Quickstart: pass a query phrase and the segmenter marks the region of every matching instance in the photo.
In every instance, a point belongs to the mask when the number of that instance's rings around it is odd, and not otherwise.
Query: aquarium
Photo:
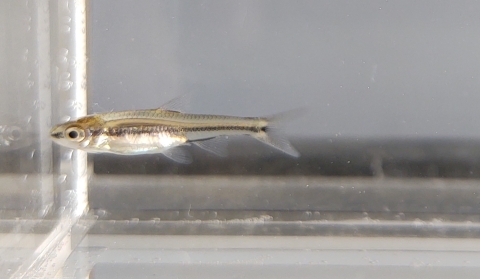
[[[480,131],[477,126],[480,78],[480,22],[475,12],[480,4],[464,1],[449,3],[408,3],[377,1],[298,1],[65,1],[22,1],[0,0],[0,273],[2,278],[183,278],[365,278],[476,278],[480,270],[480,217]],[[54,144],[49,133],[53,126],[88,114],[157,108],[179,96],[188,96],[189,103],[181,109],[189,113],[260,117],[295,111],[278,121],[279,128],[301,155],[294,157],[246,136],[228,136],[225,156],[219,156],[192,145],[184,148],[193,157],[190,164],[178,163],[161,154],[134,155],[92,154]]]

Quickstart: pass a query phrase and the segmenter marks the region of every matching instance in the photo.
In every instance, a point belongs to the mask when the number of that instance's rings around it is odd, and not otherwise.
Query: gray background
[[[193,112],[249,116],[266,115],[298,107],[308,107],[308,115],[290,122],[287,133],[304,137],[433,137],[474,138],[480,136],[478,125],[480,97],[480,1],[164,1],[150,0],[142,1],[91,1],[90,19],[89,58],[90,112],[125,109],[136,109],[157,107],[175,96],[186,93],[194,95]]]

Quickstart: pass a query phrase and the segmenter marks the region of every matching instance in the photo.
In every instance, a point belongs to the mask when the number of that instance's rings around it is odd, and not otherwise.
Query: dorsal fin
[[[181,111],[175,110],[167,110],[159,108],[156,110],[160,110],[168,112],[177,113],[181,113]]]
[[[158,108],[156,109],[161,110],[162,110],[174,112],[183,112],[189,108],[190,107],[191,99],[191,95],[189,94],[183,94],[169,101]]]

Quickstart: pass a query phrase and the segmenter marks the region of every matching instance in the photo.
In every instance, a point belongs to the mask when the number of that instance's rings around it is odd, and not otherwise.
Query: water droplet
[[[61,22],[65,24],[67,24],[71,22],[72,21],[71,17],[67,16],[63,16],[62,18],[61,16]]]
[[[67,91],[73,86],[73,82],[68,80],[69,81],[66,81],[60,82],[59,87],[59,89],[63,91]]]
[[[45,102],[44,102],[40,100],[34,100],[34,101],[33,105],[35,110],[42,109],[42,110],[45,109],[46,105]]]
[[[60,79],[65,80],[70,78],[71,76],[72,75],[68,72],[65,72],[60,75]]]
[[[30,152],[29,157],[29,159],[33,159],[35,155],[36,151],[36,149],[34,149]]]
[[[66,175],[62,174],[64,175],[59,175],[57,178],[57,183],[61,184],[66,182],[67,175]]]
[[[62,64],[66,64],[68,62],[68,58],[65,56],[60,56],[59,54],[58,59],[58,63]]]
[[[70,161],[72,159],[73,155],[73,151],[74,150],[70,149],[66,151],[65,152],[62,157],[62,159],[66,161]]]
[[[71,120],[71,116],[66,115],[66,116],[61,117],[60,120],[62,122],[67,122]]]
[[[67,91],[68,90],[72,87],[73,83],[70,79],[71,75],[69,72],[64,72],[66,73],[62,73],[59,77],[59,90]]]
[[[67,25],[63,25],[60,29],[61,32],[66,33],[70,33],[71,29],[71,27]]]
[[[80,102],[76,100],[69,100],[68,103],[68,108],[74,109],[77,110],[81,110],[83,108],[83,104]]]
[[[68,49],[62,48],[58,51],[58,62],[63,64],[68,62],[68,58],[67,57],[69,52]]]

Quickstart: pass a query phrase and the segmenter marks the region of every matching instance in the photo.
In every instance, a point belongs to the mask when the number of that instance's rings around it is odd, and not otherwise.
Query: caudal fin
[[[293,157],[299,157],[300,153],[295,149],[285,137],[272,129],[267,127],[265,132],[261,132],[255,136],[255,138],[289,155]]]
[[[303,111],[298,109],[285,112],[266,118],[268,123],[267,126],[263,127],[259,133],[254,137],[257,139],[287,154],[293,157],[299,157],[300,153],[294,148],[283,133],[281,127],[283,122],[290,120],[295,117],[298,117]]]

